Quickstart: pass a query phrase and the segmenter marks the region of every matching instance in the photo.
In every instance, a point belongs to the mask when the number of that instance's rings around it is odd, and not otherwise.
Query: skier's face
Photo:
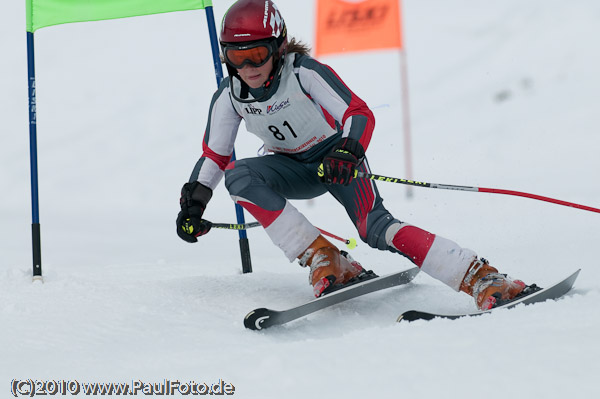
[[[259,88],[266,82],[273,68],[273,57],[271,57],[266,63],[259,67],[256,67],[249,64],[244,65],[241,69],[236,69],[240,77],[249,87],[254,89]]]

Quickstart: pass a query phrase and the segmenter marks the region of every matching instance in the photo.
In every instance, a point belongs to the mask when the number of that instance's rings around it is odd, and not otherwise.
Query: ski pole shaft
[[[246,230],[246,229],[260,226],[260,222],[253,222],[240,224],[218,223],[212,223],[211,221],[211,227],[214,228],[233,230]]]
[[[360,178],[366,178],[371,180],[401,184],[421,187],[450,190],[461,191],[481,192],[485,193],[500,194],[523,197],[547,202],[597,213],[600,213],[600,209],[543,196],[517,191],[500,189],[477,187],[442,184],[431,183],[384,176],[380,175],[355,171],[355,177]]]
[[[261,226],[259,222],[253,222],[241,224],[215,223],[211,223],[212,228],[226,229],[233,230],[244,230],[250,228]],[[353,238],[347,239],[337,236],[322,229],[317,228],[321,233],[327,236],[345,243],[349,249],[354,249],[357,245],[357,241]]]

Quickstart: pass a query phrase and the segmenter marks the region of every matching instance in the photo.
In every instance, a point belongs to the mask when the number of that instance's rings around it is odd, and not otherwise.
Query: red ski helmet
[[[241,68],[247,63],[257,66],[263,65],[272,55],[274,59],[274,67],[269,80],[265,83],[267,89],[274,78],[278,79],[282,69],[287,47],[287,31],[285,23],[276,5],[270,0],[238,0],[228,10],[223,18],[221,25],[220,40],[222,54],[231,78],[237,75],[236,68]],[[237,51],[239,55],[237,59],[228,56],[228,51]],[[251,55],[244,61],[244,52]]]
[[[222,20],[220,38],[221,45],[245,43],[259,41],[275,41],[276,46],[274,46],[278,55],[282,55],[285,50],[287,42],[287,32],[285,23],[279,11],[275,5],[271,0],[239,0],[228,9]]]

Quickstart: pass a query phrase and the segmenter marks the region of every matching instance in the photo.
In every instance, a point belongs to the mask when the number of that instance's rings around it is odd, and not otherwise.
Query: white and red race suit
[[[340,139],[347,137],[357,140],[367,150],[375,125],[374,116],[366,104],[350,90],[331,68],[306,55],[291,53],[286,56],[280,79],[274,80],[266,98],[260,98],[263,89],[246,89],[248,99],[259,98],[253,102],[239,102],[243,88],[238,78],[226,78],[213,96],[203,143],[203,154],[193,170],[190,181],[197,181],[213,190],[225,174],[225,184],[234,201],[250,212],[263,226],[271,239],[292,262],[318,237],[319,231],[287,200],[312,198],[329,192],[341,203],[358,230],[360,238],[372,247],[402,254],[429,274],[457,290],[470,264],[476,257],[475,252],[460,247],[456,243],[396,219],[386,210],[374,182],[367,179],[354,179],[348,186],[324,184],[317,175],[317,169],[323,158]],[[248,131],[261,138],[269,155],[230,162],[239,125],[243,118]],[[358,166],[358,170],[371,173],[366,160]]]

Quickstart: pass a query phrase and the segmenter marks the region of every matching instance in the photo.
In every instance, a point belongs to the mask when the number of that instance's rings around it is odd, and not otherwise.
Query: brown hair
[[[290,52],[298,53],[304,55],[309,55],[311,50],[311,47],[307,44],[306,44],[301,41],[296,39],[297,38],[292,37],[288,42],[287,47],[287,53],[292,53]]]

